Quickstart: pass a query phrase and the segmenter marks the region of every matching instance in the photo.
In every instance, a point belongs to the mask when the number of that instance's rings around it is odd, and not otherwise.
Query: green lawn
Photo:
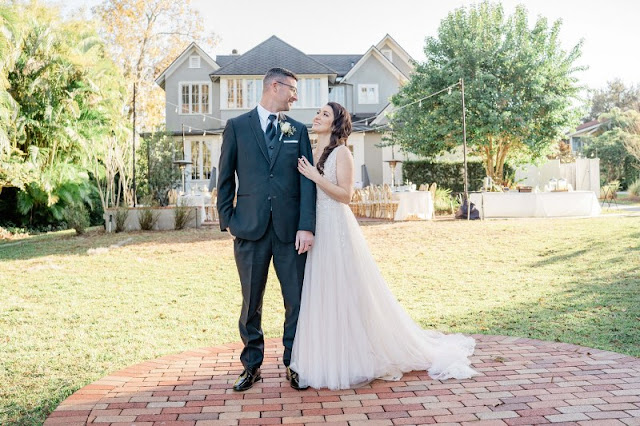
[[[236,324],[241,300],[230,238],[214,229],[105,235],[97,230],[79,238],[68,232],[29,237],[0,244],[0,424],[40,424],[61,400],[82,386],[123,367],[168,354],[239,340]],[[382,271],[394,293],[416,321],[425,327],[449,331],[520,336],[572,343],[640,356],[640,216],[567,220],[449,221],[363,224],[363,229]],[[280,336],[283,312],[279,288],[272,272],[266,293],[264,325],[267,338]],[[122,246],[104,250],[115,243]]]

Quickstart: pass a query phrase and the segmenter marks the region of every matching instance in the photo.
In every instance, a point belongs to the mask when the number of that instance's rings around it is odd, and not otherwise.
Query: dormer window
[[[189,59],[189,68],[200,68],[201,66],[200,56],[196,55],[192,55]]]
[[[391,49],[382,49],[381,52],[389,61],[393,61],[393,54]]]

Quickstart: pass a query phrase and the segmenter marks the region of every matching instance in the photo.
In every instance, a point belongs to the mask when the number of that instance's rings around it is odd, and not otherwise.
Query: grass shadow
[[[505,303],[492,309],[480,310],[470,309],[467,314],[446,319],[445,323],[459,325],[464,324],[462,332],[496,335],[505,335],[576,344],[640,357],[640,296],[640,288],[637,284],[640,280],[640,275],[635,267],[631,266],[618,272],[615,276],[603,276],[598,267],[594,266],[584,275],[591,275],[591,279],[577,278],[571,281],[566,289],[519,304]]]
[[[119,233],[107,233],[99,227],[81,235],[76,235],[75,231],[69,230],[28,237],[15,241],[0,243],[0,260],[25,260],[56,255],[88,255],[90,249],[101,249],[117,246],[126,246],[147,244],[162,245],[180,245],[229,239],[230,235],[215,228],[207,228],[165,231],[135,231]]]

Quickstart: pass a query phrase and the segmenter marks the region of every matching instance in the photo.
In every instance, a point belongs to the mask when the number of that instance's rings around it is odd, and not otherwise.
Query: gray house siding
[[[220,121],[205,116],[220,117],[219,100],[219,85],[214,85],[208,75],[214,70],[202,57],[201,59],[200,68],[189,68],[189,60],[184,61],[172,74],[167,77],[165,84],[166,100],[166,126],[168,131],[179,131],[183,123],[188,126],[205,129],[211,129],[220,127]],[[211,109],[205,113],[204,122],[202,114],[182,114],[179,107],[181,94],[180,87],[180,82],[198,82],[207,83],[211,86],[210,97],[209,101],[211,105]]]
[[[383,183],[383,171],[382,167],[387,164],[383,162],[382,148],[376,145],[382,144],[382,134],[375,132],[366,133],[364,151],[364,162],[367,166],[367,170],[371,183],[375,184],[379,184]]]
[[[395,50],[389,43],[385,43],[380,49],[382,51],[388,49],[392,51],[392,57],[391,61],[404,75],[408,77],[412,71],[412,70],[404,61],[400,59],[400,57]]]
[[[398,79],[378,60],[372,56],[367,59],[357,71],[348,81],[352,86],[351,94],[353,98],[353,103],[354,107],[352,111],[357,114],[368,113],[376,113],[381,111],[389,102],[391,96],[397,93],[400,85]],[[372,104],[359,104],[358,87],[361,84],[378,84],[378,103]]]

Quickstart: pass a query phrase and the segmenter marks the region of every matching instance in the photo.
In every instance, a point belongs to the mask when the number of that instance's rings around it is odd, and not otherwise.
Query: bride
[[[317,218],[314,246],[309,253],[306,263],[300,311],[292,354],[291,369],[297,372],[300,387],[344,389],[364,384],[374,379],[399,380],[406,371],[427,370],[433,379],[442,380],[449,378],[463,379],[477,374],[470,366],[469,356],[474,352],[475,340],[462,335],[445,335],[439,332],[421,329],[404,310],[388,288],[370,252],[359,226],[348,205],[351,199],[353,183],[353,157],[345,144],[352,128],[349,113],[339,104],[330,102],[318,111],[312,126],[318,138],[313,160],[315,167],[304,157],[299,159],[298,171],[317,184]]]

